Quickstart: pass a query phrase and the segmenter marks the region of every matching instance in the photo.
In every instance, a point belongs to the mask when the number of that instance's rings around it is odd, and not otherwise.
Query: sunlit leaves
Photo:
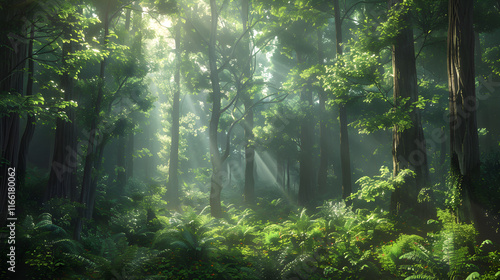
[[[366,52],[361,52],[354,48],[344,55],[339,57],[334,66],[325,66],[325,74],[319,77],[323,85],[324,90],[332,94],[338,102],[342,101],[345,102],[352,94],[356,94],[356,92],[363,92],[366,88],[374,85],[380,80],[379,75],[378,68],[380,64],[378,57],[374,54]]]
[[[367,202],[374,201],[380,198],[388,197],[395,189],[403,184],[407,178],[414,177],[415,173],[409,169],[401,170],[399,174],[395,177],[393,177],[388,167],[382,166],[380,170],[380,175],[375,176],[371,178],[367,176],[362,177],[355,182],[360,185],[361,189],[357,192],[352,194],[348,199],[353,199],[355,198],[367,201]]]

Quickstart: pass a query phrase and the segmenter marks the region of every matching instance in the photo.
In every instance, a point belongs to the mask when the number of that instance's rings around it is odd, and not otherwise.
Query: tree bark
[[[403,18],[403,22],[408,25],[401,30],[392,47],[392,54],[393,80],[394,84],[393,93],[395,106],[400,105],[401,98],[410,98],[404,106],[404,110],[407,110],[412,123],[410,128],[403,130],[396,125],[393,127],[393,145],[392,149],[393,157],[393,175],[397,176],[402,169],[412,169],[416,174],[415,178],[407,178],[404,185],[397,187],[391,197],[391,212],[397,216],[406,210],[412,208],[415,213],[421,216],[425,214],[420,211],[417,200],[419,190],[426,185],[428,180],[428,171],[427,162],[426,145],[420,118],[420,111],[413,104],[418,101],[417,73],[416,71],[413,32],[410,21],[410,16],[408,11],[401,11],[404,13]],[[399,0],[389,0],[389,7],[397,10],[406,9],[402,6],[403,1]]]
[[[450,108],[450,142],[451,174],[454,185],[459,191],[461,203],[458,207],[458,219],[462,222],[475,222],[481,234],[484,224],[484,216],[481,212],[476,193],[480,183],[480,161],[477,128],[475,82],[474,47],[473,14],[473,1],[463,0],[449,0],[448,55],[447,63],[448,71],[449,94]]]

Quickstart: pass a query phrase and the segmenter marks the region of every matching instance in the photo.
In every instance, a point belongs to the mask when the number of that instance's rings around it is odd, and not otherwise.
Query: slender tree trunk
[[[180,68],[181,52],[180,48],[181,32],[181,21],[179,18],[175,27],[175,46],[176,66],[174,77],[175,88],[174,92],[172,110],[172,129],[171,133],[172,137],[171,145],[169,169],[169,179],[167,187],[167,196],[171,205],[170,209],[179,209],[180,205],[179,195],[178,168],[179,129],[180,107]]]
[[[54,150],[48,184],[45,196],[45,200],[49,200],[52,198],[68,198],[74,201],[78,198],[75,191],[77,160],[77,147],[75,123],[75,110],[69,107],[66,112],[68,117],[68,122],[57,118],[54,146]],[[66,61],[69,55],[73,52],[74,45],[71,41],[62,44],[62,53],[61,62],[64,68],[69,69],[61,74],[61,87],[64,91],[64,100],[69,101],[75,99],[74,85],[74,81],[69,72],[71,66]],[[64,26],[64,39],[69,41],[72,38],[71,33],[71,28],[68,26]]]
[[[25,178],[26,171],[27,159],[29,148],[35,129],[35,124],[36,118],[32,115],[28,115],[27,121],[23,135],[21,139],[19,151],[18,162],[18,173],[17,171],[18,181],[20,186],[24,186]],[[31,96],[33,93],[33,86],[34,66],[34,62],[33,58],[28,60],[28,76],[26,88],[26,96]],[[28,49],[28,55],[33,55],[33,45],[35,33],[35,27],[34,23],[31,24],[30,39]]]
[[[320,133],[320,162],[318,170],[318,190],[319,194],[325,194],[327,191],[327,180],[328,158],[328,136],[325,116],[326,116],[325,112],[326,94],[323,89],[322,85],[320,85],[319,90],[319,99]],[[323,36],[321,30],[318,30],[318,62],[321,66],[323,63],[323,49],[322,42]]]
[[[95,149],[100,145],[97,142],[97,137],[103,135],[98,135],[97,125],[102,103],[105,78],[106,57],[104,57],[100,64],[100,68],[98,90],[96,100],[94,104],[94,116],[91,120],[88,145],[86,154],[81,192],[79,202],[84,205],[84,208],[79,210],[79,214],[75,226],[74,237],[76,240],[80,240],[81,233],[83,225],[83,218],[91,218],[86,215],[93,212],[88,207],[94,206],[91,200],[93,191],[92,188],[92,177],[95,173],[94,168],[94,164],[98,158],[96,154],[99,151]],[[101,43],[104,49],[106,48],[109,34],[109,9],[106,9],[103,21],[104,29],[104,36]]]
[[[291,188],[290,177],[290,161],[291,160],[287,159],[287,164],[286,171],[287,175],[286,179],[287,183],[287,193],[289,194],[291,193],[290,186]]]
[[[125,159],[127,151],[126,150],[125,136],[121,135],[118,140],[117,163],[118,170],[117,171],[117,187],[121,189],[118,191],[122,194],[125,189],[126,179],[126,168]]]
[[[480,161],[477,128],[475,82],[474,47],[473,14],[473,1],[463,0],[450,0],[448,14],[449,19],[448,40],[448,57],[447,61],[448,71],[450,114],[450,142],[451,174],[454,185],[460,193],[461,203],[458,207],[458,219],[463,222],[475,222],[480,232],[484,232],[484,219],[476,194],[477,189],[480,185]]]
[[[96,146],[96,157],[94,160],[94,167],[95,173],[91,179],[88,208],[86,206],[84,217],[88,219],[92,218],[94,209],[97,191],[97,186],[98,182],[101,177],[102,170],[101,169],[103,158],[104,148],[108,139],[106,139]]]
[[[246,203],[253,203],[254,199],[254,152],[255,154],[253,142],[254,137],[253,132],[254,123],[253,116],[253,109],[251,108],[253,99],[252,99],[247,96],[249,100],[245,102],[245,111],[248,112],[245,118],[244,123],[245,145],[245,178],[244,197]]]
[[[246,203],[253,203],[254,197],[254,148],[253,141],[254,137],[253,132],[254,123],[253,108],[253,98],[248,90],[251,86],[251,66],[250,37],[250,30],[248,30],[249,0],[242,0],[241,18],[242,22],[243,32],[247,31],[243,37],[242,44],[243,53],[242,57],[243,75],[244,82],[243,84],[244,96],[243,94],[245,111],[247,114],[244,119],[245,152],[245,173],[244,198]]]
[[[221,95],[217,65],[216,46],[217,24],[218,18],[216,0],[210,0],[211,18],[211,22],[209,44],[209,63],[210,77],[212,88],[212,112],[209,127],[209,133],[210,151],[212,167],[211,187],[210,196],[211,216],[218,218],[222,216],[221,199],[220,197],[222,189],[222,158],[218,146],[218,135],[217,131],[221,112]]]
[[[300,160],[298,202],[300,206],[305,206],[310,202],[313,197],[313,161],[312,157],[313,149],[313,137],[314,133],[313,128],[311,109],[312,101],[312,92],[307,86],[302,91],[300,97],[301,103],[307,106],[305,118],[301,121],[300,152],[299,160]],[[303,65],[305,62],[305,56],[299,52],[297,52],[298,65]]]
[[[135,134],[133,130],[132,128],[132,130],[128,136],[126,147],[127,147],[126,151],[126,155],[125,157],[126,161],[125,166],[126,164],[126,181],[127,181],[134,176],[134,156],[133,158],[135,143]]]
[[[350,149],[349,144],[347,124],[348,124],[347,117],[346,102],[339,103],[340,141],[341,170],[342,176],[342,198],[345,199],[352,193],[352,186],[350,154]],[[336,37],[336,51],[337,57],[341,57],[343,53],[342,46],[342,25],[340,15],[340,9],[338,0],[334,0],[334,10]]]
[[[393,157],[393,173],[395,177],[402,169],[412,169],[416,174],[415,178],[406,178],[405,183],[394,191],[391,197],[391,212],[396,215],[400,214],[406,210],[412,208],[415,213],[425,217],[425,213],[416,210],[426,210],[424,209],[419,209],[417,200],[418,192],[428,183],[428,171],[427,162],[426,145],[420,118],[420,112],[413,104],[418,101],[417,75],[415,61],[415,57],[413,35],[410,19],[409,11],[401,11],[404,13],[403,20],[407,26],[401,30],[392,48],[392,61],[394,81],[394,101],[397,107],[402,98],[410,98],[403,108],[409,113],[413,127],[403,130],[396,125],[393,130],[393,145],[392,149]],[[399,10],[403,9],[401,0],[389,0],[389,6],[393,9]]]

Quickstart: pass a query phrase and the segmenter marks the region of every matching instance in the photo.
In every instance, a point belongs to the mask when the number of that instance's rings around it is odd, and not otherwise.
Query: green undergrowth
[[[202,192],[194,191],[184,198],[184,205],[180,211],[169,211],[162,197],[164,187],[132,181],[126,186],[125,194],[118,198],[110,198],[105,186],[100,187],[102,197],[96,203],[95,215],[100,218],[85,223],[80,242],[72,239],[72,216],[80,205],[62,200],[53,200],[45,204],[41,215],[26,215],[20,221],[18,239],[22,252],[19,256],[23,279],[294,279],[500,279],[500,256],[497,245],[489,240],[478,240],[477,232],[471,224],[458,223],[452,211],[438,210],[436,219],[422,220],[409,216],[394,217],[378,205],[353,203],[347,206],[344,201],[328,200],[318,207],[302,208],[275,194],[257,198],[253,207],[223,203],[223,217],[218,219],[211,217],[209,207],[199,203]],[[372,183],[364,181],[371,189],[361,189],[358,194],[368,194],[378,200],[385,196],[377,194],[386,191],[386,185],[378,183],[385,179],[377,176]]]

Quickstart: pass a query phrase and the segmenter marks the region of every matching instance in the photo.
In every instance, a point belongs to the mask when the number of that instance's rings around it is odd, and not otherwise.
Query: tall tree
[[[66,110],[68,120],[57,119],[56,126],[53,156],[51,166],[48,184],[45,196],[46,201],[52,198],[69,198],[73,200],[77,200],[77,195],[75,186],[76,182],[77,154],[75,111],[72,107]],[[74,90],[74,79],[71,73],[73,73],[75,68],[69,61],[73,52],[75,51],[75,35],[73,29],[76,21],[75,17],[70,16],[68,22],[61,21],[63,35],[63,39],[61,51],[61,64],[63,72],[60,78],[60,82],[61,88],[64,93],[64,101],[76,100],[76,93]]]
[[[299,160],[300,164],[299,168],[299,180],[298,201],[299,205],[305,206],[309,203],[313,197],[313,168],[313,164],[314,125],[312,119],[312,114],[311,109],[313,103],[312,96],[312,91],[310,86],[307,84],[301,89],[300,100],[306,111],[305,115],[301,121],[300,126],[300,153]],[[296,50],[297,60],[299,67],[304,67],[306,62],[306,54],[297,49]],[[302,35],[305,35],[305,29],[304,27]]]
[[[426,145],[421,122],[419,109],[415,107],[415,103],[418,102],[417,71],[416,70],[413,31],[410,20],[409,7],[401,0],[390,0],[388,2],[392,16],[399,17],[404,25],[398,32],[392,47],[393,89],[394,103],[397,110],[405,110],[409,115],[411,122],[410,127],[405,129],[395,124],[393,130],[393,144],[392,148],[393,158],[393,170],[394,176],[397,176],[402,169],[412,169],[416,174],[415,179],[407,178],[405,184],[395,189],[391,197],[391,213],[398,214],[409,208],[416,210],[418,191],[427,183],[428,175]]]
[[[100,64],[99,77],[98,75],[97,95],[93,104],[93,116],[90,122],[90,132],[85,159],[82,184],[80,196],[78,201],[85,206],[79,210],[79,213],[75,225],[74,238],[79,241],[80,239],[83,223],[83,218],[91,218],[92,214],[93,200],[95,190],[92,189],[93,183],[92,175],[96,176],[94,167],[96,160],[100,160],[98,156],[102,154],[99,146],[104,144],[102,142],[98,143],[97,139],[103,135],[98,135],[98,133],[103,131],[98,131],[97,127],[103,99],[105,80],[105,72],[107,61],[107,56],[103,56]],[[103,26],[103,36],[100,42],[103,50],[107,50],[109,36],[110,16],[112,1],[106,1],[101,12],[101,19]]]
[[[327,182],[328,160],[328,140],[326,112],[325,106],[327,97],[326,98],[326,93],[321,85],[320,86],[318,94],[319,98],[320,132],[320,138],[319,142],[320,146],[320,163],[318,169],[318,192],[322,194],[326,193],[327,189]],[[323,43],[322,45],[323,37],[323,33],[319,28],[317,32],[318,40],[318,65],[324,65]]]
[[[172,114],[171,145],[169,167],[169,173],[167,189],[167,193],[172,209],[178,209],[180,205],[179,194],[178,165],[179,167],[179,130],[180,108],[180,92],[181,88],[180,81],[181,48],[181,19],[179,18],[175,24],[174,29],[175,51],[175,64],[174,81],[175,85],[172,104]]]
[[[0,59],[2,62],[0,68],[0,94],[3,99],[7,99],[14,95],[18,95],[22,96],[24,92],[24,67],[27,55],[27,46],[26,39],[27,35],[26,24],[26,3],[16,3],[1,1],[0,17],[1,27],[0,34]],[[9,168],[17,168],[18,164],[19,138],[19,112],[14,111],[9,113],[2,112],[0,123],[0,145],[1,149],[0,168],[0,212],[4,218],[6,211],[6,207],[8,186],[7,173]],[[7,221],[3,218],[2,221]]]
[[[474,56],[473,1],[465,0],[450,0],[448,14],[449,23],[447,64],[449,89],[450,139],[451,175],[455,186],[459,192],[462,201],[458,210],[458,219],[464,222],[476,221],[481,226],[479,209],[476,192],[480,182],[480,163],[476,113],[475,73]]]
[[[221,217],[222,213],[221,203],[222,179],[223,172],[222,167],[225,156],[220,154],[218,142],[218,128],[221,115],[221,97],[220,80],[218,72],[216,50],[218,19],[218,10],[215,0],[210,0],[210,8],[211,18],[208,51],[210,78],[212,89],[211,95],[212,99],[212,109],[209,127],[209,145],[212,168],[211,186],[210,197],[211,215],[214,217]]]
[[[341,101],[339,104],[339,112],[340,134],[340,147],[341,163],[342,185],[342,198],[345,199],[351,194],[352,190],[351,166],[350,153],[349,140],[347,126],[348,122],[347,117],[346,101]],[[342,56],[343,52],[342,47],[342,20],[340,16],[340,9],[338,0],[334,0],[334,10],[336,42],[336,52],[337,58]]]
[[[28,114],[24,131],[21,140],[19,149],[18,164],[18,170],[17,172],[19,185],[24,185],[25,179],[27,160],[28,153],[30,144],[35,130],[35,123],[36,119],[34,114]],[[28,61],[27,77],[26,90],[26,96],[28,97],[33,95],[34,71],[34,61],[33,57],[34,52],[35,28],[35,24],[33,20],[32,21],[30,31],[28,50],[27,55],[31,57]]]
[[[244,35],[242,41],[242,45],[243,53],[241,57],[243,70],[243,79],[242,90],[244,91],[243,98],[243,104],[247,113],[243,121],[245,141],[244,145],[245,155],[245,171],[244,196],[245,202],[250,203],[254,201],[254,158],[255,154],[253,141],[254,137],[253,132],[254,123],[253,108],[253,100],[250,89],[251,87],[251,67],[252,55],[250,49],[250,36],[248,16],[249,16],[249,0],[241,0],[241,19]]]

